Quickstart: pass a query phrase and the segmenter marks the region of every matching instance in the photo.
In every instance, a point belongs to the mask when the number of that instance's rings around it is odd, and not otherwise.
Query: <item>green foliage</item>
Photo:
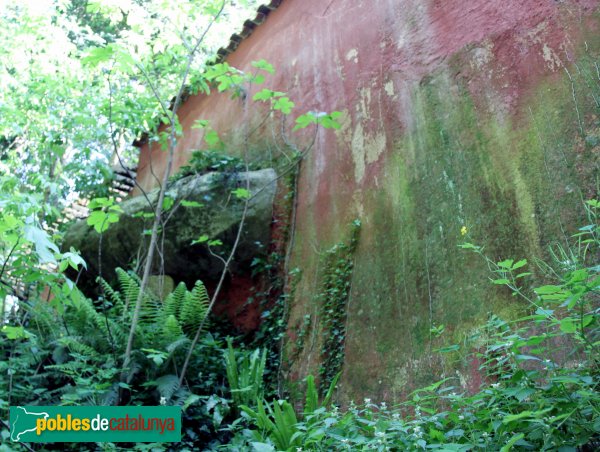
[[[129,320],[133,303],[139,290],[139,279],[133,274],[118,268],[118,291],[100,279],[103,297],[93,302],[75,289],[62,299],[63,310],[59,311],[44,300],[32,299],[19,303],[19,319],[27,319],[17,326],[5,325],[0,330],[0,352],[4,358],[0,362],[0,411],[4,418],[9,405],[18,404],[65,405],[116,404],[120,390],[126,389],[131,393],[131,404],[156,405],[163,403],[178,404],[187,407],[184,416],[184,440],[201,444],[219,437],[217,430],[230,411],[226,396],[229,392],[224,383],[226,379],[223,355],[225,344],[217,332],[203,335],[193,354],[188,379],[189,388],[180,388],[173,370],[180,366],[190,341],[183,331],[195,332],[199,321],[206,312],[207,299],[206,290],[200,282],[189,292],[182,282],[167,296],[164,305],[149,291],[144,298],[136,342],[139,352],[134,353],[126,381],[121,380],[120,360],[127,340]]]
[[[115,201],[107,198],[95,198],[90,202],[89,207],[91,212],[87,219],[87,224],[94,227],[97,233],[104,233],[110,226],[110,225],[119,221],[119,215],[122,211],[121,207],[113,202]]]
[[[300,356],[304,349],[306,339],[310,333],[312,326],[312,317],[308,314],[303,317],[302,322],[296,330],[296,339],[294,345],[294,349],[290,358],[290,359],[293,362]]]
[[[179,320],[181,321],[182,329],[192,338],[208,314],[208,309],[210,302],[207,291],[204,285],[201,281],[197,281],[191,292],[187,292],[183,298],[183,303],[179,311]]]
[[[192,338],[207,315],[210,302],[206,288],[201,281],[197,281],[191,292],[187,290],[185,283],[181,282],[176,287],[165,299],[162,305],[155,295],[148,290],[145,292],[142,305],[141,319],[148,324],[163,324],[161,329],[163,337],[171,340],[178,339],[183,333]],[[123,316],[129,315],[132,305],[137,299],[140,289],[140,280],[136,275],[117,267],[116,271],[120,292],[113,290],[107,282],[100,277],[99,281],[107,298],[117,312],[123,312]],[[159,330],[153,326],[147,332],[151,334],[155,334]],[[168,331],[175,333],[182,333],[169,336]],[[145,342],[149,346],[154,346],[155,344]]]
[[[348,244],[340,243],[327,251],[321,292],[317,295],[321,305],[320,316],[322,340],[321,351],[321,365],[319,369],[320,385],[321,391],[326,391],[330,386],[336,374],[338,374],[343,366],[345,345],[347,309],[346,308],[350,292],[353,263],[353,254],[358,242],[359,234],[361,225],[359,220],[355,220],[352,225],[351,235]]]
[[[320,125],[326,129],[341,129],[341,124],[336,120],[341,116],[341,112],[335,111],[329,114],[322,112],[317,113],[311,112],[301,115],[296,119],[296,124],[293,130],[298,130],[303,129],[307,127],[312,124]]]
[[[600,267],[597,262],[600,251],[600,228],[598,207],[594,201],[586,204],[589,224],[581,228],[568,246],[553,247],[554,262],[539,262],[537,271],[543,274],[544,284],[532,287],[527,284],[526,260],[505,259],[495,263],[483,253],[483,247],[468,243],[461,246],[483,257],[493,273],[492,284],[503,284],[531,306],[531,314],[509,322],[494,315],[473,337],[475,349],[466,357],[479,363],[484,382],[476,393],[467,392],[456,377],[449,377],[414,392],[403,402],[393,407],[367,399],[359,406],[351,401],[347,410],[316,408],[317,397],[311,377],[307,386],[307,398],[303,418],[299,419],[287,401],[259,404],[258,409],[243,408],[253,430],[238,429],[229,446],[229,450],[438,450],[442,451],[493,450],[558,450],[563,451],[596,450],[600,444],[600,396],[598,391],[600,330],[598,299],[600,284]],[[445,327],[434,327],[435,335],[444,335]],[[330,398],[334,383],[325,398]]]
[[[302,410],[303,422],[300,423],[292,405],[284,400],[276,400],[271,403],[265,403],[261,399],[257,399],[257,408],[253,409],[247,406],[242,406],[243,413],[259,430],[244,431],[243,434],[256,450],[259,446],[266,450],[293,450],[297,448],[306,447],[312,450],[320,444],[324,436],[319,428],[312,430],[318,418],[322,416],[330,402],[336,384],[339,377],[339,373],[333,380],[322,402],[319,405],[317,389],[312,376],[307,377],[307,387],[305,404]]]
[[[250,353],[242,353],[241,357],[236,357],[236,351],[233,347],[231,338],[227,339],[227,350],[224,354],[225,358],[227,377],[233,401],[238,408],[244,405],[251,405],[258,399],[262,399],[264,386],[263,377],[266,361],[266,349],[261,350],[257,349]]]

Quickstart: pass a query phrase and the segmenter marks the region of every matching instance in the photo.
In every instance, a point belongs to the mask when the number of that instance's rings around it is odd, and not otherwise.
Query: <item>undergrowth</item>
[[[479,369],[483,381],[477,393],[469,394],[456,378],[447,378],[413,392],[406,401],[392,406],[366,398],[361,404],[351,403],[343,409],[330,403],[337,376],[333,381],[323,403],[318,405],[316,387],[312,376],[307,379],[307,402],[298,412],[288,402],[281,400],[265,401],[258,398],[253,407],[242,406],[242,417],[229,427],[236,434],[223,450],[288,451],[374,450],[383,451],[425,450],[466,451],[526,450],[591,451],[600,448],[600,396],[598,392],[600,330],[598,320],[600,304],[600,228],[598,218],[600,202],[593,200],[586,204],[589,223],[578,230],[568,247],[556,245],[551,254],[556,258],[551,262],[536,262],[544,277],[544,284],[534,287],[526,282],[531,275],[527,260],[508,259],[498,262],[491,261],[480,246],[465,242],[461,247],[474,252],[485,260],[493,275],[491,282],[508,288],[532,308],[527,316],[514,320],[505,320],[493,314],[478,333],[486,339],[466,356],[481,363]]]

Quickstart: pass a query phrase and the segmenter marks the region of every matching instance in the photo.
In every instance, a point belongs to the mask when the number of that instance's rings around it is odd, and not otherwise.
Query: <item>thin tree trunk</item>
[[[169,177],[172,169],[176,145],[176,129],[177,113],[186,85],[187,79],[195,54],[211,27],[222,13],[225,5],[227,1],[224,0],[219,10],[191,50],[188,59],[185,71],[172,109],[169,115],[170,123],[170,129],[169,150],[166,169],[162,181],[157,202],[148,253],[145,260],[143,275],[138,296],[136,301],[124,358],[122,369],[122,380],[125,380],[126,372],[130,364],[135,336],[135,332],[139,320],[142,302],[144,295],[153,266],[154,254],[158,240],[158,234],[163,208],[163,203]],[[145,71],[143,71],[149,84],[155,96],[160,103],[163,110],[166,110],[165,102],[160,98],[156,89]]]

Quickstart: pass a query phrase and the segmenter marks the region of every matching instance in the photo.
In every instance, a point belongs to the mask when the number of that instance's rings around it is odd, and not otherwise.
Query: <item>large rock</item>
[[[224,244],[212,248],[212,252],[226,256],[233,245],[243,213],[244,201],[231,192],[238,188],[245,188],[248,179],[251,196],[242,234],[231,269],[233,274],[247,270],[253,258],[264,253],[270,240],[270,228],[272,220],[272,207],[276,189],[276,172],[271,169],[233,174],[213,173],[197,176],[189,176],[171,184],[166,195],[174,201],[173,206],[163,214],[164,231],[154,265],[154,271],[173,276],[177,280],[192,283],[199,278],[209,283],[220,275],[223,265],[219,259],[212,255],[206,244],[191,244],[205,233],[211,240],[220,239]],[[153,219],[140,217],[141,213],[154,211],[148,203],[155,204],[159,193],[158,189],[150,192],[146,196],[138,196],[128,199],[121,204],[123,211],[118,223],[112,224],[107,231],[100,235],[84,221],[79,221],[71,226],[65,237],[63,248],[73,247],[79,250],[87,263],[89,269],[80,276],[80,283],[84,289],[91,290],[96,286],[94,281],[100,270],[100,260],[102,275],[109,280],[114,277],[114,269],[119,266],[125,268],[135,265],[137,259],[142,260],[147,250]],[[202,207],[184,207],[182,201],[201,203]]]

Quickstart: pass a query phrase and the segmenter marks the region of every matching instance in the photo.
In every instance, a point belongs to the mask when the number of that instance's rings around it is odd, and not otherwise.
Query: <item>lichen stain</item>
[[[364,144],[366,152],[366,164],[370,164],[376,162],[384,152],[386,148],[387,142],[385,133],[381,131],[366,139]]]
[[[358,53],[357,49],[353,48],[347,52],[345,57],[347,61],[353,61],[354,63],[358,63]]]
[[[393,97],[395,93],[394,88],[394,84],[392,80],[390,80],[384,84],[384,89],[387,95],[391,97]]]
[[[480,71],[489,63],[493,60],[493,41],[487,40],[480,45],[480,46],[473,48],[470,52],[471,57],[470,64],[473,69]]]
[[[546,63],[546,65],[552,72],[558,69],[562,66],[562,62],[560,58],[554,50],[549,47],[546,43],[544,43],[542,51],[543,58]]]
[[[360,121],[355,127],[352,136],[351,144],[351,148],[355,170],[355,179],[357,182],[361,182],[364,176],[365,172],[365,157],[364,153],[365,149],[365,140],[363,128]]]

